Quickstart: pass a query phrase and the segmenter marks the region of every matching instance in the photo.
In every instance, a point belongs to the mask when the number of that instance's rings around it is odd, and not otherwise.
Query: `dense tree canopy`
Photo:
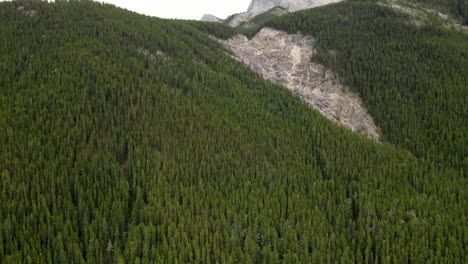
[[[317,39],[317,53],[314,58],[337,72],[344,82],[360,94],[383,133],[385,140],[410,150],[416,156],[459,167],[468,167],[468,131],[467,127],[468,113],[468,34],[455,30],[448,31],[437,18],[428,21],[423,25],[416,25],[411,16],[405,15],[371,1],[354,0],[334,5],[302,11],[267,20],[261,25],[246,32],[242,28],[236,31],[252,37],[263,25],[294,33],[301,32]],[[196,27],[220,38],[229,38],[236,34],[235,30],[210,23],[203,27]]]
[[[457,166],[468,166],[468,131],[467,127],[468,111],[468,34],[456,31],[448,31],[438,25],[436,21],[419,26],[412,24],[412,18],[371,2],[353,1],[330,7],[308,10],[271,20],[267,25],[293,32],[300,31],[318,38],[318,60],[331,68],[339,74],[345,82],[361,95],[388,141],[407,148],[419,157],[432,159]]]
[[[468,5],[465,0],[399,0],[404,2],[406,1],[411,3],[420,4],[426,7],[433,8],[440,11],[450,15],[456,18],[461,18],[464,24],[468,25]]]
[[[225,29],[192,22],[162,20],[139,15],[108,5],[85,1],[56,1],[50,4],[38,1],[0,2],[0,263],[264,263],[376,262],[389,263],[463,263],[467,255],[466,185],[466,157],[466,106],[460,103],[465,98],[466,78],[459,71],[466,69],[466,36],[429,27],[418,29],[391,20],[405,19],[387,10],[365,5],[337,5],[319,12],[301,13],[271,24],[292,31],[294,26],[320,38],[321,58],[362,94],[391,144],[377,144],[329,122],[284,89],[265,81],[228,55],[219,44],[200,29],[226,34]],[[350,45],[339,41],[332,45],[330,32],[355,16],[361,31]],[[409,43],[398,44],[410,31],[422,48],[413,58],[402,57]],[[412,72],[413,79],[381,66],[394,63],[407,72],[416,59],[423,63]],[[378,33],[373,25],[361,25],[376,17],[382,17],[372,22],[397,39],[368,37]],[[319,16],[328,16],[328,28],[315,28],[309,24]],[[410,141],[421,135],[418,147],[398,141],[397,132]],[[346,41],[355,29],[350,26],[336,33]],[[398,121],[393,115],[403,115],[394,128],[386,128],[385,118]],[[446,132],[453,128],[452,134],[443,134],[442,142],[434,141],[431,133]],[[343,64],[327,55],[328,47],[334,47]],[[382,71],[393,74],[385,81],[391,86],[382,86]],[[409,89],[419,95],[423,83],[429,91],[421,97],[412,94]],[[397,86],[391,78],[398,78],[410,86]],[[377,102],[396,112],[386,115]],[[384,57],[385,47],[392,47],[393,56]],[[412,113],[405,97],[409,95],[414,104]],[[362,57],[375,48],[375,56]],[[402,97],[390,101],[392,93]],[[424,69],[428,71],[427,76],[419,78]],[[351,77],[350,66],[358,77]],[[423,106],[432,99],[434,106]],[[420,108],[437,113],[420,112]],[[421,117],[434,119],[420,122]],[[369,11],[367,16],[357,8]]]

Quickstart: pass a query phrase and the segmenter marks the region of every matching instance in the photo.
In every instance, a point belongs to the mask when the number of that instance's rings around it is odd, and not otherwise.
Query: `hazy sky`
[[[96,0],[94,1],[110,3],[123,8],[143,14],[165,18],[194,19],[198,20],[205,14],[211,14],[223,19],[230,15],[247,11],[249,5],[252,0]],[[7,0],[0,0],[0,2],[5,1],[9,1]],[[50,2],[55,0],[47,0]]]
[[[224,18],[235,13],[246,12],[251,0],[100,0],[100,2],[112,3],[117,6],[131,10],[143,14],[165,18],[196,19],[200,19],[205,14],[211,14],[219,17]]]

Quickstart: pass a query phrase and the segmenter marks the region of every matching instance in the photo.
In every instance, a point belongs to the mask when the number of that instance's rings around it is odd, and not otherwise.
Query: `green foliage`
[[[237,14],[233,14],[227,17],[223,22],[223,24],[228,25],[233,21],[236,16],[240,14],[241,13],[235,13]]]
[[[228,26],[229,22],[219,23],[199,21],[190,21],[191,25],[197,29],[201,31],[217,38],[226,40],[238,34],[241,34],[246,36],[250,39],[269,21],[280,15],[283,15],[288,12],[288,11],[280,7],[277,7],[272,9],[267,12],[260,14],[256,16],[247,22],[245,22],[235,28]]]
[[[245,27],[249,28],[250,27],[262,27],[265,23],[267,21],[281,15],[288,13],[289,12],[285,9],[281,7],[275,7],[270,10],[266,12],[260,14],[254,17],[247,22],[242,23],[239,27]]]
[[[217,38],[226,40],[238,34],[241,34],[246,36],[250,39],[261,29],[261,25],[253,24],[247,27],[243,26],[235,27],[235,28],[219,23],[199,21],[191,21],[185,23],[190,23],[194,27],[202,32],[206,33]]]
[[[460,167],[468,165],[467,161],[468,131],[465,124],[468,117],[467,103],[468,97],[468,35],[461,32],[452,32],[430,24],[419,27],[413,25],[410,18],[372,2],[352,1],[328,7],[313,9],[280,17],[270,21],[266,25],[294,33],[298,31],[314,36],[318,42],[316,59],[337,72],[350,87],[360,94],[381,129],[386,140],[409,150],[417,156]]]
[[[465,0],[403,0],[405,1],[418,4],[422,4],[422,5],[430,8],[434,8],[446,14],[450,14],[454,17],[459,17],[467,21],[468,17],[468,14],[464,11],[466,11],[465,6]]]
[[[221,23],[212,22],[200,21],[191,21],[185,23],[189,23],[194,27],[199,30],[217,38],[222,39],[228,39],[238,34],[239,32],[234,28],[228,26]]]
[[[43,1],[0,2],[0,229],[0,263],[276,263],[385,262],[408,263],[464,263],[467,245],[466,194],[465,170],[439,166],[429,160],[419,160],[408,152],[385,144],[376,144],[331,123],[304,105],[287,91],[264,80],[224,53],[224,49],[190,22],[168,21],[142,16],[110,6],[86,1],[58,1],[48,4]]]

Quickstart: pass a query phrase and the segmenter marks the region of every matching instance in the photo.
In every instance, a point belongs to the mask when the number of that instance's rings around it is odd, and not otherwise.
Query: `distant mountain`
[[[246,21],[250,20],[250,19],[275,7],[281,7],[291,12],[292,12],[309,8],[321,6],[342,1],[343,0],[252,0],[247,12],[236,15],[229,23],[230,26],[237,26]]]
[[[292,12],[304,9],[311,7],[315,7],[324,5],[337,2],[344,1],[342,0],[253,0],[250,5],[247,12],[254,13],[261,13],[269,10],[274,7],[279,6],[284,8]]]
[[[214,22],[222,22],[222,19],[219,18],[213,15],[207,14],[205,14],[201,19],[201,21]]]
[[[238,26],[245,22],[249,21],[255,17],[259,15],[267,12],[275,8],[281,8],[288,12],[293,12],[305,9],[310,8],[326,5],[332,3],[340,2],[344,0],[252,0],[248,8],[247,12],[232,15],[225,20],[220,19],[214,15],[206,14],[202,17],[201,21],[216,22],[223,22],[228,25],[234,27]]]

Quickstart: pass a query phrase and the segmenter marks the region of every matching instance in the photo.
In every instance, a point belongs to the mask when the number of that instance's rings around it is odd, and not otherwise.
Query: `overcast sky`
[[[198,20],[205,14],[211,14],[223,19],[230,15],[247,11],[249,5],[252,0],[94,0],[96,1],[110,3],[123,8],[134,11],[138,13],[165,18],[192,19]],[[9,1],[7,0],[0,0],[0,1]],[[50,2],[55,0],[47,0]]]
[[[100,0],[100,2],[112,3],[117,6],[131,10],[143,14],[165,18],[194,19],[200,19],[205,14],[211,14],[224,19],[224,18],[235,13],[246,12],[251,0]]]

